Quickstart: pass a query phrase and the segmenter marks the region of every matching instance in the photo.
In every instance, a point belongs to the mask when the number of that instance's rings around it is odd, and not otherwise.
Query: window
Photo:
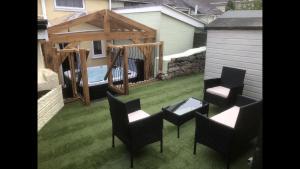
[[[84,0],[54,0],[55,4],[55,8],[59,10],[72,10],[70,11],[77,10],[83,10],[85,8],[84,4]]]
[[[102,41],[93,41],[92,44],[92,48],[93,56],[91,57],[95,58],[99,58],[104,57],[104,50]]]

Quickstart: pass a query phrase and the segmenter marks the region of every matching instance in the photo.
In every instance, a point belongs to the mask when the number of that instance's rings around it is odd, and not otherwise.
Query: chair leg
[[[133,154],[134,153],[130,152],[130,156],[131,164],[131,168],[133,168]]]
[[[179,126],[177,126],[177,132],[178,130],[177,136],[179,139]]]
[[[228,156],[227,161],[227,169],[229,169],[230,165],[230,158]]]
[[[160,144],[161,142],[160,147],[160,151],[162,154],[163,150],[163,139],[161,137]]]
[[[196,147],[197,143],[198,142],[194,141],[194,151],[193,153],[195,156],[196,152]]]
[[[114,138],[114,132],[112,135],[112,147],[114,148],[115,147]]]

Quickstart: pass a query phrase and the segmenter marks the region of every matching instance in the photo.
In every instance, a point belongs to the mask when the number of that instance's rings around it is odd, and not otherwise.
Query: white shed
[[[207,46],[204,77],[206,79],[220,77],[223,66],[233,67],[247,70],[244,83],[245,83],[243,95],[256,99],[262,99],[262,74],[263,70],[262,65],[262,10],[236,10],[226,12],[211,23],[207,25]]]

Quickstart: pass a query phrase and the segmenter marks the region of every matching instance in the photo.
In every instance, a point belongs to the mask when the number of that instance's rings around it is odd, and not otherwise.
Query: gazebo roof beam
[[[49,41],[51,41],[55,43],[64,42],[83,41],[103,40],[115,40],[132,39],[141,38],[139,39],[148,38],[153,38],[155,37],[155,33],[143,32],[134,32],[130,31],[126,32],[112,32],[106,33],[102,31],[86,31],[82,32],[74,32],[64,33],[50,34],[49,37]]]
[[[48,28],[48,32],[49,34],[61,31],[61,30],[68,29],[69,27],[84,23],[85,22],[91,21],[93,20],[97,20],[99,18],[99,14],[102,15],[103,15],[104,12],[105,14],[105,10],[101,10],[103,11],[98,11],[81,17],[68,21],[62,23]]]
[[[113,18],[117,20],[122,23],[129,24],[136,27],[140,29],[142,29],[149,32],[156,32],[156,30],[151,28],[147,26],[132,20],[125,17],[121,15],[119,15],[113,12],[109,11],[108,14]]]

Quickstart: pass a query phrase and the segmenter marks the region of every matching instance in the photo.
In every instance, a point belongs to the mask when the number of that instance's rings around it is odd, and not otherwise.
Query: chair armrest
[[[237,86],[228,87],[230,90],[228,98],[235,98],[239,95],[241,95],[244,87],[244,84]]]
[[[235,105],[240,107],[246,105],[256,102],[257,101],[251,98],[240,95],[238,95],[236,101]]]
[[[125,103],[127,113],[130,113],[141,109],[140,100],[141,99],[136,99],[128,101]]]
[[[131,123],[129,123],[129,130],[132,137],[138,137],[142,135],[151,135],[151,133],[162,134],[163,122],[163,113],[161,110],[160,112],[150,116],[143,119],[138,120]]]
[[[257,101],[240,107],[240,111],[237,119],[235,124],[236,134],[240,140],[247,140],[257,136],[259,129],[262,117],[262,101]]]
[[[202,129],[204,133],[212,134],[216,134],[217,133],[212,133],[207,131],[205,132],[204,132],[205,128],[209,128],[208,127],[211,129],[221,130],[226,131],[223,133],[226,133],[230,135],[233,134],[234,128],[232,128],[223,124],[213,120],[209,118],[197,111],[195,113],[196,123],[196,127],[200,130],[202,131]],[[202,126],[199,126],[200,125]]]
[[[204,80],[204,87],[205,91],[206,89],[211,87],[218,86],[220,84],[221,80],[221,78],[214,78],[212,79],[208,79]]]

